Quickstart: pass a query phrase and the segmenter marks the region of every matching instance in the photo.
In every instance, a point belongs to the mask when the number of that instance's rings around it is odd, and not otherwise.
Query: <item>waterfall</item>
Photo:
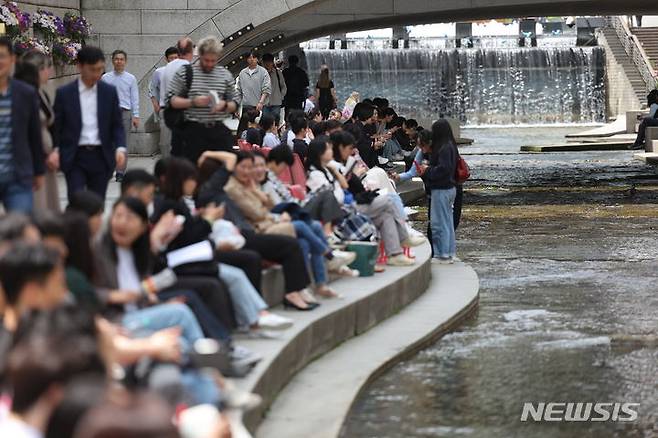
[[[554,48],[466,49],[432,50],[425,49],[331,50],[306,50],[305,54],[310,78],[313,87],[322,64],[329,66],[336,89],[340,108],[352,91],[358,91],[362,98],[386,97],[399,114],[425,121],[442,116],[457,118],[464,124],[473,125],[576,123],[605,122],[606,111],[604,68],[604,51],[599,48]]]

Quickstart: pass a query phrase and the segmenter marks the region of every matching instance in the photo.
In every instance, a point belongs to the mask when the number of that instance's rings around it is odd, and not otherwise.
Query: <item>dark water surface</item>
[[[547,144],[563,140],[563,135],[583,128],[471,129],[463,135],[477,139],[477,144],[462,149],[472,169],[473,179],[467,186],[464,220],[458,234],[458,254],[477,271],[481,282],[480,308],[473,318],[413,358],[399,364],[371,385],[356,403],[344,427],[344,437],[658,437],[658,349],[655,344],[641,342],[658,334],[658,181],[654,169],[632,160],[631,152],[562,153],[537,155],[517,153],[521,144]],[[639,402],[637,422],[525,423],[520,421],[523,402]],[[617,342],[639,334],[640,344]]]

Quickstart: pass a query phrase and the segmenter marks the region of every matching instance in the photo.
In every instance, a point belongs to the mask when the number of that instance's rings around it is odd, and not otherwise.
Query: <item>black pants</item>
[[[658,127],[658,118],[645,117],[641,123],[638,129],[638,134],[634,145],[638,147],[645,144],[646,136],[646,127]]]
[[[280,264],[283,270],[285,282],[286,293],[296,292],[305,288],[310,284],[310,280],[303,255],[297,239],[288,236],[278,235],[248,233],[244,233],[246,241],[244,249],[252,250],[257,252],[265,259]]]
[[[218,251],[216,254],[216,260],[221,263],[237,267],[243,270],[256,290],[261,292],[262,278],[262,257],[258,252],[251,250],[246,250],[229,251]]]
[[[71,169],[65,172],[67,188],[68,199],[71,199],[72,195],[79,191],[86,190],[92,191],[105,199],[107,189],[113,170],[108,168],[104,158],[101,146],[92,147],[78,146],[73,165]]]
[[[305,98],[297,99],[296,100],[290,99],[286,95],[286,101],[284,106],[285,112],[285,118],[287,122],[291,111],[296,110],[302,110],[304,106],[304,104]]]
[[[463,196],[463,185],[456,185],[456,195],[453,207],[453,219],[454,229],[456,232],[460,223],[462,214]],[[431,244],[432,240],[431,221],[431,197],[427,196],[428,206],[428,213],[427,236],[428,240]],[[432,256],[434,256],[433,249],[433,245],[431,245],[432,251]]]
[[[183,133],[183,128],[172,128],[171,131],[171,155],[177,157],[183,157],[184,140]]]
[[[183,130],[183,139],[182,156],[196,164],[202,153],[209,150],[216,151],[232,151],[234,140],[232,133],[222,122],[218,122],[212,125],[207,125],[194,122],[187,122]]]

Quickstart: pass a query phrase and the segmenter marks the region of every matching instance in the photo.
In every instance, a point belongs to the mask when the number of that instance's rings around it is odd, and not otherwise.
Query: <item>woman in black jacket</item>
[[[434,258],[438,263],[445,264],[455,263],[456,255],[456,243],[454,226],[453,209],[456,196],[456,180],[455,175],[459,153],[449,123],[444,119],[440,119],[432,125],[432,150],[429,167],[427,171],[427,182],[431,200],[430,223],[432,234],[432,241]]]

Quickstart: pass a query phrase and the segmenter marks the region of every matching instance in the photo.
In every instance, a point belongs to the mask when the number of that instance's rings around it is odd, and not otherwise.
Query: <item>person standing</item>
[[[209,150],[218,151],[231,151],[234,143],[233,134],[223,122],[239,109],[239,97],[235,95],[235,81],[232,75],[225,67],[218,65],[222,50],[221,43],[213,36],[205,38],[199,42],[199,63],[192,66],[189,72],[187,67],[179,69],[172,79],[168,87],[168,97],[166,102],[173,108],[184,110],[185,125],[183,129],[183,146],[182,156],[196,164],[202,153]],[[191,86],[188,91],[186,84],[186,77],[188,73],[192,74]]]
[[[457,165],[457,161],[459,154],[450,125],[446,119],[440,119],[432,124],[431,147],[431,154],[429,166],[426,171],[428,187],[431,193],[430,223],[432,232],[433,260],[441,264],[451,264],[458,260],[456,256],[456,244],[453,207],[455,202],[457,181],[455,176]]]
[[[101,49],[91,46],[85,46],[77,54],[77,66],[80,77],[57,90],[54,108],[55,114],[55,137],[59,155],[60,168],[65,174],[69,200],[76,192],[87,189],[96,193],[104,199],[109,181],[115,168],[125,169],[127,151],[125,133],[117,88],[100,80],[105,67],[105,58]]]
[[[33,191],[42,187],[44,181],[45,161],[41,135],[37,90],[22,81],[11,78],[11,74],[15,64],[15,57],[12,40],[0,36],[0,198],[6,211],[31,212],[33,207]]]
[[[271,84],[271,92],[268,105],[264,107],[263,112],[279,118],[284,98],[287,93],[287,87],[286,82],[281,71],[275,66],[274,57],[271,53],[267,53],[262,58],[264,67],[269,73]]]
[[[103,75],[101,79],[105,82],[114,86],[117,90],[119,98],[119,102],[122,112],[122,119],[125,132],[126,144],[127,149],[130,143],[132,129],[138,129],[140,121],[139,108],[139,94],[137,82],[135,76],[125,70],[127,62],[127,55],[125,51],[121,50],[115,50],[112,54],[113,71],[108,72]],[[123,167],[117,167],[116,172],[116,181],[120,182],[125,172],[127,159]]]
[[[194,54],[194,42],[188,37],[184,37],[178,41],[176,47],[178,50],[178,58],[168,63],[161,75],[160,82],[160,105],[163,111],[166,107],[168,101],[167,96],[170,83],[175,74],[185,65],[191,64]],[[171,128],[170,147],[171,155],[181,157],[183,149],[183,139],[182,128]],[[164,122],[164,113],[162,125],[168,130]]]
[[[23,55],[21,62],[24,68],[16,68],[15,78],[18,78],[19,70],[25,70],[28,66],[32,68],[30,75],[32,76],[32,80],[21,79],[35,87],[39,95],[41,132],[44,155],[46,159],[46,170],[43,186],[34,193],[34,205],[39,212],[48,210],[60,213],[61,209],[56,175],[59,165],[58,155],[54,151],[53,135],[55,117],[51,99],[45,89],[53,72],[52,58],[39,51],[33,50]]]
[[[258,53],[252,50],[247,57],[247,64],[249,65],[240,72],[236,84],[236,93],[238,98],[242,104],[242,116],[240,120],[237,132],[238,138],[246,128],[248,123],[246,115],[249,110],[254,108],[259,112],[261,112],[269,100],[271,93],[271,83],[270,76],[267,70],[258,64]]]
[[[286,121],[289,117],[290,111],[296,109],[303,109],[304,103],[308,94],[309,79],[307,73],[302,68],[298,67],[299,59],[296,55],[291,55],[288,59],[288,67],[283,70],[283,74],[285,82],[287,85],[287,92],[284,99],[285,113]]]
[[[159,146],[162,157],[166,158],[170,155],[171,147],[171,132],[164,122],[164,118],[161,112],[164,108],[164,101],[160,101],[161,82],[161,78],[166,67],[170,62],[178,58],[178,49],[172,46],[167,49],[164,54],[165,61],[165,65],[158,68],[154,71],[149,84],[148,94],[153,108],[154,116],[154,121],[159,122],[160,135],[159,140]]]
[[[330,111],[336,107],[337,97],[333,81],[330,78],[330,73],[327,65],[322,65],[320,76],[316,85],[316,92],[315,94],[318,105],[324,119],[328,118]]]

